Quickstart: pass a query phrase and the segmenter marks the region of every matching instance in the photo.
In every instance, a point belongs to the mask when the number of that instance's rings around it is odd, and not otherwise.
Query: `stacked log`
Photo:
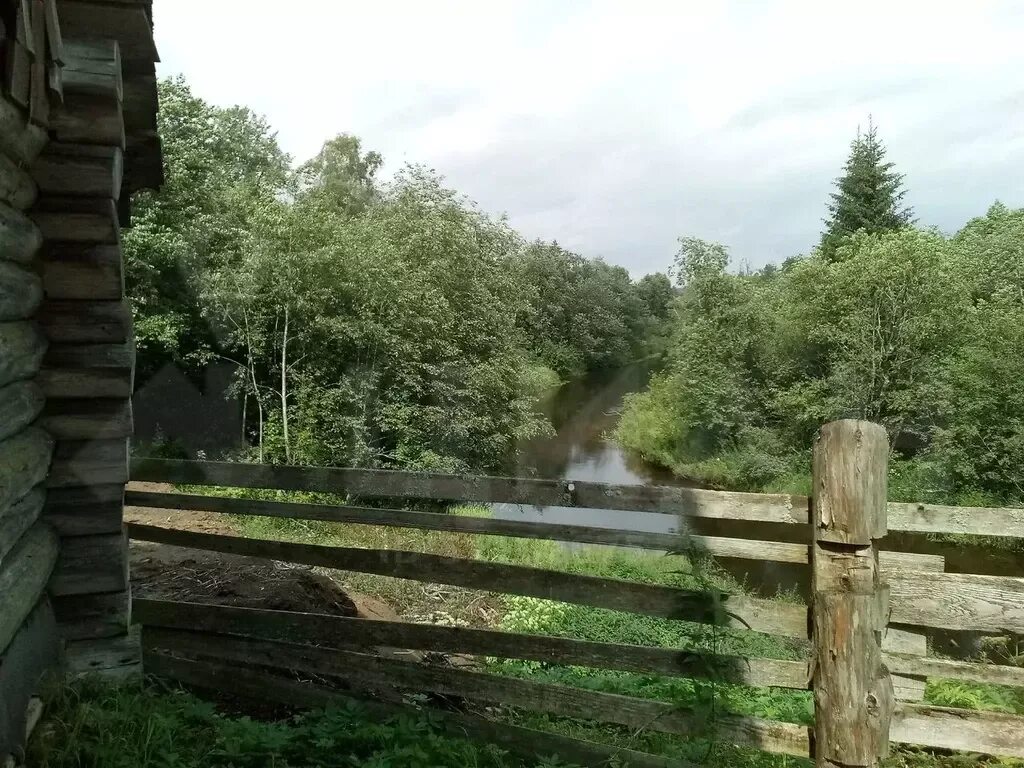
[[[60,535],[60,549],[50,587],[58,627],[66,642],[69,671],[113,671],[119,674],[139,668],[138,657],[126,657],[123,650],[129,622],[127,547],[121,516],[132,422],[130,401],[134,361],[130,311],[124,299],[118,205],[122,184],[124,135],[120,48],[115,40],[84,41],[65,41],[64,107],[52,116],[52,139],[31,169],[40,194],[30,215],[43,236],[41,272],[45,297],[38,314],[38,325],[49,342],[38,381],[46,399],[41,421],[56,443],[43,516]],[[108,657],[101,652],[105,645],[112,650]]]
[[[47,38],[46,13],[54,4],[28,0],[17,5],[14,34],[4,39],[4,97],[0,97],[0,759],[22,747],[28,701],[40,689],[42,674],[58,665],[58,638],[46,589],[58,556],[58,539],[41,517],[46,495],[45,485],[55,444],[43,426],[44,393],[37,378],[47,349],[47,339],[36,319],[43,300],[43,281],[37,265],[43,235],[25,212],[36,201],[37,189],[29,169],[46,140],[45,124],[49,109],[47,68],[52,62],[47,54],[56,51],[53,37]],[[50,84],[60,83],[58,77],[49,79]]]

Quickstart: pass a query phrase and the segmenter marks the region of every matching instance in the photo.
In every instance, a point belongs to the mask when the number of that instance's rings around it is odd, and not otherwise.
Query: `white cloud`
[[[666,266],[682,233],[724,241],[738,258],[757,265],[805,250],[815,243],[831,180],[838,172],[857,124],[872,112],[907,183],[921,222],[952,229],[999,197],[1011,205],[1024,205],[1024,62],[1022,5],[1014,2],[764,2],[753,0],[722,2],[381,2],[360,4],[330,0],[290,0],[286,14],[255,0],[156,0],[154,12],[163,74],[183,72],[200,95],[219,104],[242,103],[268,115],[285,149],[301,160],[315,153],[325,139],[341,131],[354,132],[385,155],[391,169],[406,161],[429,163],[490,211],[508,211],[513,224],[528,236],[555,239],[588,255],[604,255],[638,273]]]

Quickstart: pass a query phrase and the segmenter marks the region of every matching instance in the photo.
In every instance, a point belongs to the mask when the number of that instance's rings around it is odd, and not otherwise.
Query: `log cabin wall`
[[[150,5],[136,0],[94,2],[55,0],[64,41],[62,107],[52,115],[49,141],[31,170],[40,193],[30,215],[43,236],[40,265],[44,297],[37,321],[50,344],[39,377],[46,400],[41,422],[55,441],[52,467],[48,478],[44,518],[60,536],[59,554],[49,586],[69,673],[92,672],[121,676],[139,671],[138,643],[129,635],[130,605],[127,544],[122,525],[124,488],[127,480],[134,364],[131,311],[125,296],[120,227],[130,223],[130,196],[139,189],[158,187],[163,177],[156,127],[157,98]]]
[[[128,634],[130,605],[122,511],[131,421],[133,354],[130,313],[124,295],[119,229],[130,220],[130,193],[162,182],[162,165],[156,127],[157,101],[150,3],[138,0],[0,0],[2,94],[0,98],[0,765],[19,755],[32,709],[30,703],[47,671],[130,673],[138,670],[137,645]]]
[[[41,416],[46,403],[39,375],[48,343],[37,321],[44,291],[38,263],[43,234],[25,213],[37,200],[37,188],[30,171],[47,141],[52,105],[60,103],[62,45],[53,0],[22,0],[0,4],[2,91],[0,98],[0,762],[22,750],[33,695],[38,691],[45,673],[59,670],[60,642],[46,586],[58,557],[58,540],[52,529],[40,520],[46,497],[46,481],[54,445]]]
[[[51,140],[32,169],[40,193],[31,215],[44,239],[41,256],[44,299],[38,321],[50,344],[39,376],[46,399],[42,422],[56,442],[44,517],[60,535],[60,551],[50,586],[70,671],[137,667],[138,659],[123,647],[129,618],[127,545],[120,522],[124,485],[127,480],[128,442],[132,431],[131,404],[133,361],[131,314],[123,295],[118,204],[121,193],[124,139],[120,53],[117,40],[77,41],[67,38],[64,107],[51,123]]]

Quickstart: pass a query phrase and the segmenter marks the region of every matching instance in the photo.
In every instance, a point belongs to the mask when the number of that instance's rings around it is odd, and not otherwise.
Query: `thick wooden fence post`
[[[813,687],[815,704],[814,753],[816,768],[877,767],[888,752],[889,727],[894,705],[892,684],[882,662],[880,641],[888,616],[888,588],[879,573],[877,540],[885,535],[889,441],[883,427],[866,421],[842,420],[823,425],[815,442],[813,459],[812,634],[814,665]]]

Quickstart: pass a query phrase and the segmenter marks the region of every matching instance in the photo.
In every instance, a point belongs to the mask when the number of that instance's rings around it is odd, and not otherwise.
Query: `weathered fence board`
[[[918,572],[910,576],[895,574],[890,580],[891,594],[890,601],[891,613],[890,620],[897,623],[957,630],[968,630],[998,632],[1024,632],[1024,578],[963,574]]]
[[[1024,757],[1024,717],[995,713],[905,704],[897,707],[893,716],[890,740],[897,743],[996,755],[1003,757]]]
[[[155,482],[329,492],[369,498],[409,498],[472,502],[486,502],[635,511],[727,520],[807,525],[809,505],[807,497],[784,494],[754,494],[671,487],[605,484],[579,481],[455,475],[343,468],[278,466],[220,462],[197,462],[138,458],[132,462],[132,479]],[[956,533],[1024,538],[1024,509],[961,508],[919,504],[889,503],[887,507],[889,531]]]
[[[268,700],[301,707],[322,707],[347,703],[353,700],[353,695],[307,682],[297,682],[237,665],[175,658],[163,654],[149,653],[144,656],[144,666],[147,672],[164,676],[195,687],[242,696],[263,702]],[[475,739],[494,744],[513,752],[530,756],[557,754],[576,764],[598,766],[617,760],[634,768],[684,768],[684,764],[678,761],[623,748],[617,748],[460,714],[432,711],[430,718],[454,737]],[[409,707],[399,707],[378,702],[360,700],[362,705],[384,717],[417,712]]]
[[[381,550],[291,543],[194,532],[137,524],[128,524],[129,535],[137,540],[386,576],[555,600],[658,617],[708,623],[786,636],[804,637],[806,633],[806,607],[741,596],[720,596],[670,587],[559,572],[525,566],[509,565],[397,550]]]
[[[1004,537],[1024,537],[1024,509],[1006,508],[983,508],[959,507],[913,503],[894,503],[890,502],[887,510],[889,530],[910,532],[964,534]]]
[[[608,643],[480,629],[386,621],[315,614],[143,599],[135,599],[133,620],[145,626],[261,637],[274,640],[353,648],[393,647],[414,650],[488,656],[670,676],[713,679],[759,687],[772,686],[803,689],[808,685],[808,668],[805,662],[736,657],[695,651]]]
[[[587,526],[468,517],[449,514],[363,507],[281,502],[171,493],[138,492],[128,490],[125,505],[152,508],[186,510],[362,524],[573,542],[644,548],[653,550],[684,551],[690,554],[796,563],[808,563],[808,547],[804,545],[700,535],[654,533]]]
[[[395,688],[457,696],[557,715],[582,718],[677,735],[696,736],[780,753],[807,756],[809,748],[807,727],[722,713],[711,717],[668,703],[553,684],[512,678],[455,668],[435,666],[336,649],[327,649],[248,638],[233,638],[202,633],[160,630],[145,630],[143,648],[211,657],[252,665],[277,667],[309,674],[339,677],[364,688]]]
[[[1008,686],[1024,687],[1024,667],[968,662],[903,653],[885,652],[882,657],[890,671],[905,675],[962,680]]]

